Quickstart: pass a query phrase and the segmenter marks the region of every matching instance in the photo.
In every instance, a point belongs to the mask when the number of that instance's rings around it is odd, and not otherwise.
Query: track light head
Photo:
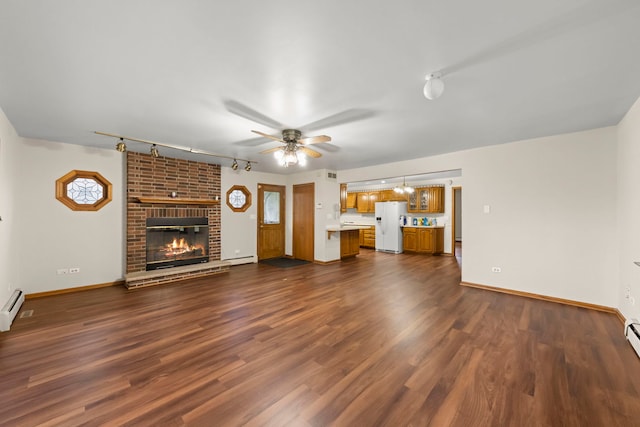
[[[239,166],[237,161],[238,160],[234,159],[232,164],[231,167],[233,171],[237,170]]]
[[[123,138],[120,138],[120,142],[118,142],[116,146],[116,150],[121,153],[125,152],[126,150],[126,146],[124,142]]]
[[[251,171],[251,163],[252,162],[248,161],[244,169],[248,172]]]
[[[153,144],[150,150],[150,153],[153,158],[158,158],[159,156],[159,152],[155,144]]]

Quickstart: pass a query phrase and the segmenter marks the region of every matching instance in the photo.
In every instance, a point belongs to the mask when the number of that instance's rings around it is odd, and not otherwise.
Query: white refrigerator
[[[403,252],[403,238],[400,223],[401,218],[407,215],[407,202],[377,202],[375,205],[375,217],[376,221],[375,228],[376,232],[375,241],[375,247],[376,251],[381,251],[394,253],[398,254]]]

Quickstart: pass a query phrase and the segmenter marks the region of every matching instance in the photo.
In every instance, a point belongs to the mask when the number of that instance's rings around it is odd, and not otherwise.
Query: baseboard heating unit
[[[625,322],[625,335],[627,339],[630,343],[639,357],[640,357],[640,322],[636,319],[630,319]]]
[[[8,301],[4,306],[0,312],[0,331],[9,331],[11,324],[16,316],[25,299],[24,292],[18,289],[14,291],[14,292]]]

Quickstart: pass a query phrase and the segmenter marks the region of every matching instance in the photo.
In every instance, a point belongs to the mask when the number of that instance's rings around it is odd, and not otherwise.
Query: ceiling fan
[[[332,141],[330,136],[322,135],[302,138],[302,132],[296,129],[286,129],[282,131],[282,138],[277,137],[254,130],[251,131],[262,136],[286,144],[282,146],[261,151],[260,154],[274,153],[280,164],[285,167],[291,166],[297,164],[306,165],[306,157],[320,158],[322,154],[304,145],[307,145]]]

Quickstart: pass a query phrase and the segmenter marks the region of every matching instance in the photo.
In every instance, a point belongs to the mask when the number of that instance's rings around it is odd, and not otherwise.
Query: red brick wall
[[[146,270],[146,219],[150,217],[209,217],[209,260],[221,260],[220,222],[220,205],[182,205],[178,203],[164,204],[144,204],[137,201],[136,197],[168,197],[171,192],[177,192],[177,198],[202,199],[221,199],[220,165],[162,157],[154,158],[148,154],[127,152],[127,273],[142,271]]]

